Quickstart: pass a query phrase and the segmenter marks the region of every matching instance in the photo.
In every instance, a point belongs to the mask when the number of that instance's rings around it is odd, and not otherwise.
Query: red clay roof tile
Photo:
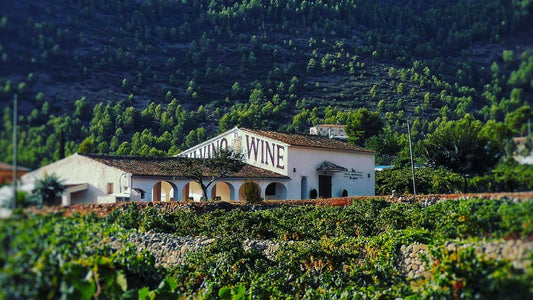
[[[135,176],[150,176],[173,177],[180,177],[185,178],[187,177],[180,168],[180,162],[183,160],[199,160],[194,158],[174,157],[152,157],[130,156],[117,156],[107,155],[85,154],[79,154],[81,155],[107,165],[122,170]],[[224,178],[266,178],[289,179],[289,177],[282,175],[250,165],[246,164],[240,171]],[[208,176],[210,175],[206,169],[205,175]]]
[[[307,147],[328,149],[335,150],[354,152],[361,152],[371,154],[375,154],[375,152],[371,150],[366,149],[353,145],[334,139],[317,135],[291,134],[278,132],[257,130],[253,129],[241,128],[243,130],[269,138],[274,139],[293,146]]]

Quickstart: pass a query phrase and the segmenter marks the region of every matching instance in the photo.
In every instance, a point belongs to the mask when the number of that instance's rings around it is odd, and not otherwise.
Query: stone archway
[[[152,189],[152,201],[155,202],[169,202],[174,201],[175,194],[177,190],[176,186],[172,183],[167,181],[160,181],[155,184],[154,185]]]
[[[238,194],[238,199],[239,201],[243,201],[245,200],[244,189],[244,185],[243,183],[239,189]]]
[[[201,186],[197,183],[193,181],[191,181],[185,185],[182,191],[182,199],[185,201],[189,201],[200,202],[203,197],[203,192]]]
[[[268,185],[267,186],[265,190],[265,200],[286,200],[287,198],[287,189],[284,184],[277,182],[273,182]]]
[[[210,194],[211,199],[215,199],[225,201],[229,201],[234,199],[235,197],[235,189],[232,184],[231,184],[227,182],[219,181],[212,187],[211,192],[211,196]]]

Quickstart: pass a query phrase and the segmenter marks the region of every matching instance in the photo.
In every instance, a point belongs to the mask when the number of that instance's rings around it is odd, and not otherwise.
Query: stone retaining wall
[[[144,233],[140,232],[134,232],[128,237],[126,241],[122,241],[117,238],[112,238],[110,244],[115,248],[119,248],[123,242],[130,243],[136,246],[138,252],[146,250],[154,256],[157,265],[168,266],[183,263],[187,253],[198,251],[214,243],[217,240],[213,238],[197,237],[178,237],[171,234],[148,232]],[[487,242],[481,242],[474,244],[469,244],[459,245],[453,242],[447,242],[445,246],[447,250],[454,251],[458,248],[474,247],[476,252],[490,259],[509,259],[515,268],[525,268],[527,264],[531,264],[531,260],[524,260],[529,254],[533,252],[533,241],[519,240],[507,240],[509,241]],[[413,244],[411,245],[402,245],[399,251],[397,264],[400,272],[404,274],[407,278],[412,278],[420,276],[429,276],[429,274],[425,269],[424,264],[421,257],[428,254],[428,246],[421,244]],[[280,242],[269,240],[245,240],[243,243],[244,250],[255,249],[262,252],[269,258],[273,258],[277,249],[281,246]]]
[[[172,265],[183,263],[187,253],[197,251],[210,245],[215,242],[215,238],[182,237],[178,237],[171,234],[150,232],[134,232],[124,241],[114,237],[111,238],[110,245],[116,249],[121,247],[123,243],[130,243],[136,246],[139,253],[146,250],[154,256],[156,264],[166,267]]]
[[[185,258],[186,254],[200,250],[214,243],[217,239],[202,237],[178,237],[171,234],[150,232],[134,232],[124,241],[115,237],[111,238],[110,245],[116,249],[121,247],[122,243],[131,243],[137,247],[137,252],[147,251],[154,256],[156,264],[166,267],[172,265],[183,263]],[[244,251],[253,248],[264,253],[268,258],[272,258],[275,252],[281,245],[277,242],[266,240],[244,240],[243,245]]]
[[[470,243],[459,245],[453,242],[447,242],[444,247],[450,251],[456,251],[457,249],[466,248],[472,246],[478,254],[482,254],[485,258],[498,260],[505,259],[510,260],[515,268],[525,268],[528,264],[531,265],[531,260],[527,260],[528,255],[533,252],[533,242],[524,240],[509,240],[507,241],[481,242],[474,244]],[[421,257],[428,254],[428,245],[416,244],[411,245],[405,245],[401,246],[398,259],[399,270],[409,278],[420,277],[418,276],[428,277],[429,273],[425,269],[424,264]]]

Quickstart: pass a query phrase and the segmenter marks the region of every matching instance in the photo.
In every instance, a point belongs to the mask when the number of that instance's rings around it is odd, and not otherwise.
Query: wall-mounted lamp
[[[293,172],[296,172],[296,168],[293,168]]]
[[[371,178],[371,174],[369,172],[368,174],[368,178]]]

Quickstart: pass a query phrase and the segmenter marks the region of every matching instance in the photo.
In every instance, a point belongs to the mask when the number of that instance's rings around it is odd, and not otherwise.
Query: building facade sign
[[[352,168],[352,171],[344,173],[344,177],[350,179],[350,180],[354,180],[363,179],[364,177],[364,172],[356,171],[355,172]]]
[[[207,158],[211,157],[214,152],[219,149],[227,149],[229,144],[228,139],[224,137],[218,140],[205,144],[191,152],[190,152],[185,156],[192,158]]]
[[[279,142],[250,134],[251,133],[244,133],[244,144],[246,145],[245,154],[245,158],[248,163],[259,167],[273,171],[277,173],[287,175],[287,146]]]
[[[231,148],[244,154],[244,158],[246,163],[284,175],[288,175],[288,145],[279,141],[260,136],[243,130],[235,129],[226,134],[220,135],[185,151],[179,155],[194,158],[209,158],[218,149],[224,149]]]

